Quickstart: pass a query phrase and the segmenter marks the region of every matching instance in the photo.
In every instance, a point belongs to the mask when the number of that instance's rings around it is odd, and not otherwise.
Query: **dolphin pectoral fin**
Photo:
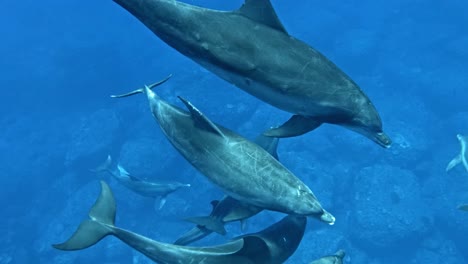
[[[219,200],[213,200],[209,203],[212,205],[212,213],[216,207],[217,207],[220,202]]]
[[[246,0],[242,6],[237,10],[237,12],[250,19],[262,24],[266,25],[270,27],[288,34],[279,19],[270,1],[271,0]]]
[[[116,209],[114,197],[109,187],[105,182],[101,181],[101,192],[99,197],[91,209],[89,213],[90,220],[84,220],[80,225],[72,236],[64,243],[52,245],[54,248],[67,251],[84,249],[93,245],[100,241],[104,237],[113,233],[112,227],[114,226]]]
[[[183,102],[190,112],[193,120],[194,120],[196,126],[205,130],[211,132],[220,136],[224,138],[225,137],[224,135],[214,123],[210,121],[207,117],[187,100],[179,96],[177,97]]]
[[[155,207],[154,205],[155,210],[161,210],[164,206],[167,200],[167,195],[162,195],[164,196],[161,196],[157,199],[155,201]]]
[[[462,162],[462,158],[460,154],[458,155],[453,159],[449,162],[446,168],[446,172],[450,171],[451,169]]]
[[[180,245],[184,246],[199,240],[207,236],[213,232],[203,227],[196,226],[189,231],[185,233],[176,240],[173,244],[176,245]]]
[[[281,138],[298,136],[304,134],[313,130],[320,126],[322,123],[313,119],[314,118],[297,115],[293,115],[289,120],[279,127],[268,130],[262,134],[268,137],[274,137]]]
[[[186,221],[188,221],[212,231],[222,235],[226,235],[226,231],[224,227],[224,223],[223,223],[219,220],[209,216],[205,216],[201,217],[194,217],[183,219]]]
[[[277,152],[278,142],[279,144],[279,138],[275,137],[270,137],[263,135],[259,135],[254,141],[255,143],[264,149],[272,155],[275,159],[279,160]]]
[[[240,219],[241,231],[244,232],[245,232],[245,231],[247,227],[247,221],[246,219],[242,219],[241,221]]]
[[[119,98],[128,97],[139,93],[143,93],[145,92],[145,88],[140,88],[133,91],[127,93],[116,95],[112,95],[109,97],[114,98]],[[152,89],[164,83],[169,80],[172,76],[172,73],[165,78],[148,86],[149,89]]]
[[[458,206],[458,209],[464,211],[468,211],[468,204],[465,204]]]

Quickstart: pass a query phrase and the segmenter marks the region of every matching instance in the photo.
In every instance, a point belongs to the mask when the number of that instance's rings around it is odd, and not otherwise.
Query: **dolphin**
[[[210,215],[206,216],[186,218],[185,220],[196,224],[196,226],[184,234],[173,243],[177,245],[187,245],[203,238],[214,232],[223,235],[227,234],[224,225],[230,222],[241,221],[241,230],[245,230],[246,220],[262,211],[264,209],[247,204],[241,202],[229,196],[225,196],[220,200],[214,200],[211,202],[212,208]],[[279,139],[265,136],[259,135],[254,142],[270,153],[274,157],[278,160],[277,148]]]
[[[122,95],[113,95],[112,97],[124,97],[139,93],[146,94],[150,109],[155,119],[171,144],[180,152],[183,157],[210,180],[214,184],[222,189],[224,193],[241,202],[265,209],[291,214],[315,217],[331,225],[335,222],[335,218],[323,208],[311,189],[264,149],[253,142],[228,129],[216,124],[211,121],[191,103],[182,97],[178,97],[189,110],[188,112],[166,102],[150,89],[164,82],[164,80],[154,85],[147,86]]]
[[[196,226],[184,234],[173,243],[176,245],[187,245],[203,238],[214,232],[223,235],[227,233],[224,227],[225,224],[230,222],[241,221],[242,230],[245,225],[245,220],[257,214],[264,209],[243,203],[229,196],[225,196],[221,201],[215,200],[211,202],[213,208],[211,213],[207,216],[186,218],[185,220],[196,224]]]
[[[288,215],[278,222],[260,232],[246,235],[233,240],[225,244],[207,247],[190,247],[174,245],[155,241],[135,233],[115,226],[116,208],[115,200],[112,191],[106,183],[101,180],[101,194],[89,212],[89,219],[83,221],[72,236],[65,243],[51,245],[56,249],[68,251],[85,249],[95,244],[108,235],[112,235],[156,262],[166,264],[188,264],[192,263],[209,264],[269,264],[282,263],[294,253],[303,237],[307,221],[306,217],[300,216]]]
[[[344,250],[340,250],[335,253],[335,254],[323,257],[317,260],[311,262],[310,264],[341,264],[343,263],[343,259],[345,255],[345,251]]]
[[[181,53],[220,77],[259,99],[294,115],[280,127],[266,131],[264,135],[276,137],[288,137],[297,136],[313,130],[323,123],[335,124],[352,130],[363,135],[384,147],[391,146],[391,139],[383,132],[381,119],[375,107],[368,97],[353,80],[317,50],[288,34],[279,19],[269,0],[248,0],[237,10],[228,12],[203,8],[172,0],[113,0],[132,14],[162,40]]]
[[[467,172],[468,172],[467,151],[468,137],[464,136],[460,134],[457,134],[457,139],[459,140],[461,148],[460,152],[455,158],[451,160],[447,166],[446,170],[447,172],[451,170],[452,168],[461,163],[464,167]]]
[[[463,204],[459,206],[458,205],[458,209],[464,211],[468,211],[468,204]]]
[[[91,170],[94,172],[107,172],[110,174],[121,184],[132,191],[142,196],[154,198],[159,198],[159,204],[158,208],[161,209],[166,202],[168,195],[176,191],[181,188],[186,187],[190,187],[190,184],[185,184],[178,182],[174,181],[166,182],[152,182],[144,180],[132,175],[125,170],[120,164],[117,164],[115,169],[112,166],[112,159],[109,154],[106,161],[95,169]]]

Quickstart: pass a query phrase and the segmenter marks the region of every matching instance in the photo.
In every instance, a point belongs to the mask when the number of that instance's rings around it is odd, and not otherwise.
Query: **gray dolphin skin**
[[[227,234],[224,226],[225,224],[230,222],[241,221],[241,230],[245,230],[245,224],[247,219],[257,214],[263,210],[263,208],[259,208],[239,201],[228,196],[224,196],[220,201],[216,200],[211,202],[212,207],[212,212],[207,216],[187,218],[186,220],[195,224],[196,226],[184,234],[173,243],[177,245],[187,245],[203,238],[214,232],[223,235]],[[277,150],[279,139],[260,135],[253,141],[265,150],[278,160]]]
[[[294,253],[303,237],[307,221],[305,217],[289,215],[273,225],[258,233],[249,234],[222,245],[206,247],[187,247],[158,242],[124,229],[115,226],[116,208],[115,200],[111,190],[105,182],[101,181],[101,194],[89,212],[89,219],[83,221],[72,236],[64,243],[52,245],[56,249],[68,251],[85,249],[95,244],[108,235],[112,235],[154,261],[163,264],[188,264],[192,263],[209,264],[270,264],[282,263]]]
[[[335,254],[323,257],[317,260],[311,262],[310,264],[341,264],[343,263],[343,259],[345,255],[345,251],[344,250],[340,250],[335,253]]]
[[[186,187],[190,187],[190,184],[185,184],[178,182],[174,181],[162,182],[157,182],[147,181],[136,177],[127,172],[120,164],[116,164],[115,169],[112,165],[112,159],[109,154],[106,161],[97,168],[92,170],[94,172],[107,172],[113,176],[118,182],[134,192],[142,196],[148,197],[155,198],[159,199],[159,203],[158,208],[161,209],[166,202],[167,196],[172,193],[182,188]]]
[[[305,184],[264,149],[253,142],[248,140],[228,129],[213,123],[188,101],[180,97],[179,98],[189,110],[188,112],[170,104],[162,99],[150,89],[164,82],[166,79],[156,84],[139,89],[123,95],[111,96],[115,97],[123,97],[139,93],[145,93],[148,101],[151,112],[169,141],[181,154],[188,161],[214,184],[222,189],[224,193],[241,202],[265,209],[291,214],[316,217],[329,224],[333,224],[335,219],[332,215],[322,208],[321,204],[307,185]]]
[[[292,118],[280,127],[264,132],[266,136],[281,137],[297,136],[313,130],[323,123],[340,125],[363,135],[384,147],[390,147],[391,139],[383,132],[381,119],[375,107],[355,82],[322,54],[307,44],[289,35],[279,20],[269,0],[246,0],[240,9],[231,12],[207,9],[172,0],[113,0],[136,17],[164,42],[186,56],[225,80],[254,96],[280,109],[294,114]]]

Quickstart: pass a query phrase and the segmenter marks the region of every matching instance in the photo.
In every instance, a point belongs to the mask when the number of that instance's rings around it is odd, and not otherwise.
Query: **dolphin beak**
[[[391,147],[392,141],[385,133],[381,132],[377,133],[376,133],[372,139],[375,142],[381,146],[388,149],[389,148]]]

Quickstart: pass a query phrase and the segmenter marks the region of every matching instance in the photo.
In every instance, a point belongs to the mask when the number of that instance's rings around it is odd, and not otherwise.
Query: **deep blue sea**
[[[99,193],[99,179],[108,182],[115,195],[117,206],[116,225],[159,241],[171,243],[192,227],[184,218],[210,214],[210,201],[222,197],[223,193],[185,160],[169,143],[152,116],[145,97],[140,95],[119,99],[110,98],[111,94],[128,92],[173,74],[169,81],[155,90],[170,103],[183,107],[177,96],[187,98],[210,119],[251,139],[270,127],[285,122],[291,114],[270,106],[221,79],[167,45],[124,9],[112,1],[88,1],[27,0],[3,2],[0,9],[0,187],[0,233],[0,263],[152,263],[149,259],[114,237],[107,237],[88,249],[71,252],[55,250],[51,245],[66,240],[86,216]],[[310,218],[301,244],[286,263],[307,263],[341,249],[346,251],[345,263],[398,264],[453,264],[468,263],[468,212],[456,209],[460,204],[468,203],[468,172],[460,164],[447,173],[446,166],[461,150],[456,134],[468,135],[468,2],[460,0],[330,1],[271,1],[288,33],[306,42],[324,54],[352,78],[372,100],[379,112],[386,132],[393,140],[392,148],[384,149],[361,135],[334,125],[323,125],[314,131],[298,137],[281,139],[278,150],[279,160],[311,188],[324,207],[336,216],[336,224],[331,226]],[[161,210],[155,209],[155,199],[140,196],[128,190],[108,175],[90,171],[105,160],[109,153],[133,175],[152,181],[169,180],[190,183],[191,187],[172,193]],[[261,230],[282,218],[284,214],[265,211],[247,221],[247,228],[243,232],[238,223],[226,224],[227,236],[213,234],[193,245],[197,246],[221,244],[236,236]],[[190,4],[224,10],[236,10],[244,1],[184,0]]]

